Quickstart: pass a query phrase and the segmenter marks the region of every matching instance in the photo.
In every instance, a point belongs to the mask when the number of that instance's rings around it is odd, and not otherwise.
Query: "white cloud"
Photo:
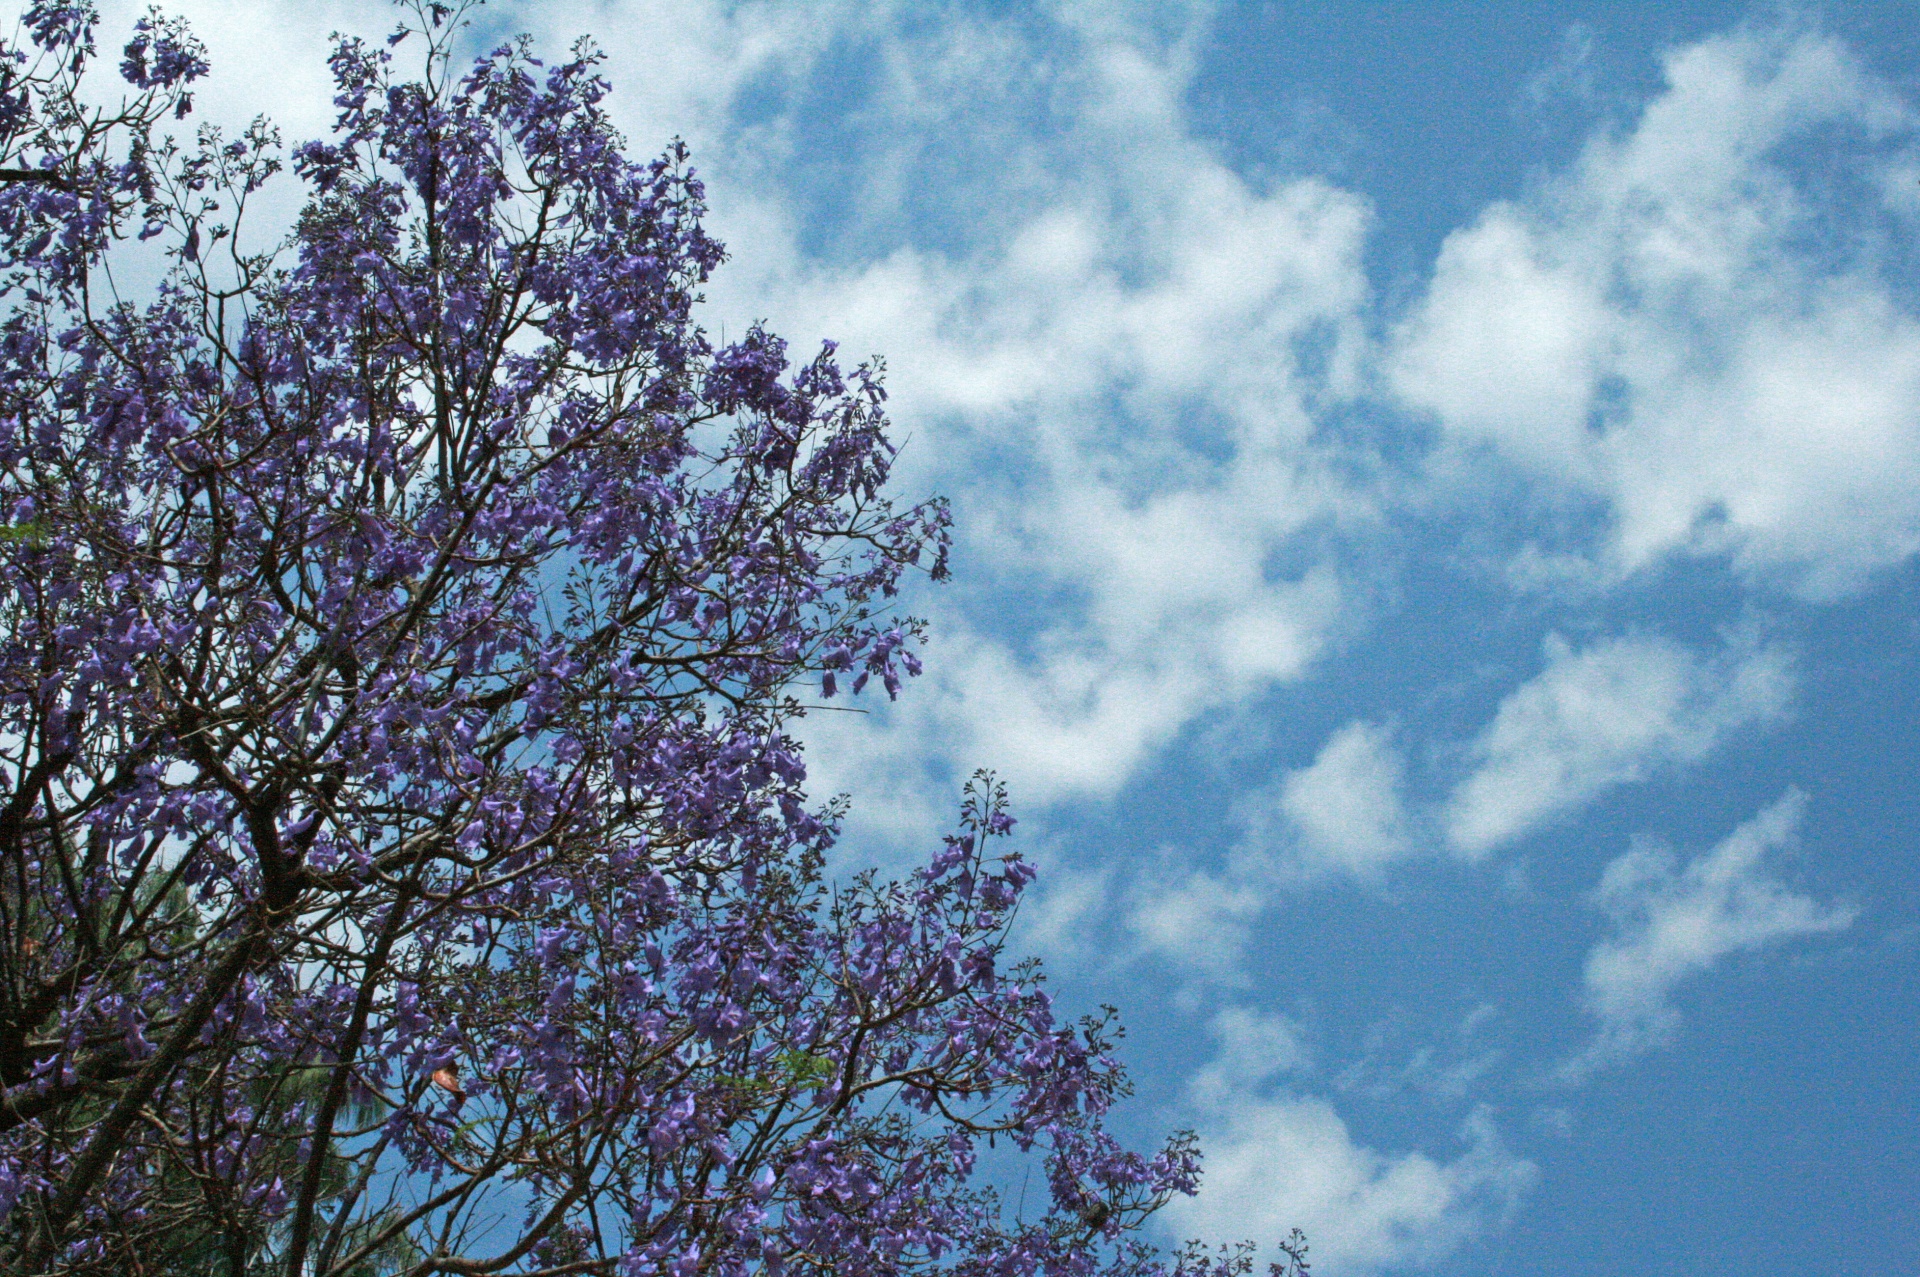
[[[1469,769],[1442,804],[1411,803],[1406,796],[1406,761],[1387,727],[1355,720],[1331,734],[1309,766],[1285,772],[1239,799],[1232,812],[1243,833],[1218,871],[1167,869],[1141,877],[1127,917],[1141,948],[1231,986],[1244,980],[1245,954],[1257,917],[1286,886],[1334,876],[1378,886],[1389,866],[1444,847],[1474,861],[1587,806],[1609,791],[1704,759],[1735,733],[1777,721],[1788,712],[1797,679],[1787,650],[1736,637],[1720,654],[1705,657],[1663,637],[1630,634],[1576,649],[1556,635],[1544,643],[1545,669],[1505,697],[1488,726],[1464,750]]]
[[[1355,721],[1330,736],[1310,766],[1283,775],[1277,787],[1251,796],[1241,811],[1251,842],[1283,857],[1303,873],[1345,873],[1363,879],[1376,879],[1385,865],[1416,848],[1402,794],[1405,764],[1386,727]]]
[[[984,210],[962,249],[904,242],[880,255],[837,265],[803,253],[794,208],[761,192],[739,255],[713,289],[717,307],[764,314],[801,344],[830,333],[849,351],[885,350],[901,432],[912,436],[898,486],[953,493],[963,526],[963,587],[928,602],[940,638],[929,680],[883,720],[820,719],[809,726],[814,755],[833,785],[887,798],[889,813],[866,802],[855,814],[909,827],[927,792],[948,793],[953,773],[990,761],[1028,803],[1111,794],[1199,715],[1303,676],[1347,622],[1347,584],[1314,539],[1326,525],[1375,517],[1310,444],[1309,389],[1344,395],[1358,387],[1366,208],[1360,199],[1311,178],[1257,186],[1234,174],[1185,129],[1185,46],[1144,36],[1122,20],[1067,13],[1040,43],[980,18],[948,15],[948,24],[977,23],[996,55],[954,64],[892,51],[871,114],[876,167],[939,137],[992,129],[1004,153],[990,170],[942,172],[954,202]],[[1046,62],[1047,131],[1020,122],[1036,99],[1009,91],[1009,65]],[[1304,377],[1295,340],[1312,331],[1332,341],[1331,372]],[[1011,587],[1045,605],[1004,615]],[[893,32],[882,43],[935,38]]]
[[[1157,877],[1150,874],[1137,885],[1126,920],[1142,950],[1170,959],[1222,986],[1242,987],[1250,983],[1246,955],[1253,921],[1264,905],[1269,884],[1242,873],[1191,872]]]
[[[1313,1055],[1302,1024],[1290,1018],[1238,1005],[1227,1005],[1213,1015],[1210,1028],[1218,1048],[1214,1057],[1188,1081],[1190,1097],[1206,1108],[1229,1106],[1245,1091],[1284,1076],[1306,1072],[1312,1067]]]
[[[1101,941],[1114,896],[1113,867],[1100,865],[1087,867],[1042,840],[1037,850],[1032,839],[1022,839],[1022,854],[1041,871],[1036,886],[1023,897],[1018,916],[1018,929],[1010,948],[1020,953],[1045,953],[1054,970],[1070,970],[1079,963],[1103,962],[1108,955]]]
[[[1387,1017],[1369,1028],[1367,1053],[1338,1070],[1331,1079],[1341,1094],[1386,1101],[1417,1095],[1435,1103],[1450,1104],[1467,1100],[1500,1067],[1507,1052],[1491,1031],[1503,1027],[1503,1016],[1496,1004],[1484,1002],[1473,1007],[1459,1021],[1452,1035],[1440,1036],[1425,1032],[1396,1015]]]
[[[1805,795],[1792,789],[1709,852],[1680,868],[1669,850],[1639,846],[1608,864],[1595,897],[1613,921],[1614,934],[1593,949],[1584,967],[1587,1004],[1601,1024],[1593,1048],[1569,1070],[1576,1075],[1595,1065],[1658,1043],[1679,1021],[1670,997],[1677,986],[1733,954],[1790,939],[1845,929],[1858,914],[1848,905],[1824,904],[1791,890],[1767,865],[1769,854],[1792,843],[1805,809]]]
[[[210,119],[232,129],[264,113],[282,127],[289,141],[326,134],[338,113],[332,102],[334,87],[327,61],[333,31],[356,31],[373,38],[385,35],[398,15],[391,10],[349,0],[314,0],[310,3],[273,5],[271,20],[262,21],[261,6],[248,0],[181,0],[163,8],[186,19],[208,50],[211,73],[193,86],[195,107],[188,126]],[[117,67],[119,50],[131,36],[133,24],[149,7],[140,0],[102,0],[98,42],[109,64]],[[108,73],[107,65],[94,73]]]
[[[1590,477],[1586,421],[1608,318],[1599,290],[1573,269],[1542,259],[1545,248],[1515,208],[1496,206],[1471,229],[1449,236],[1418,318],[1402,335],[1398,358],[1391,370],[1398,389],[1408,400],[1435,411],[1457,436],[1490,442],[1517,459],[1558,477],[1580,482]]]
[[[1305,1065],[1296,1025],[1240,1010],[1228,1010],[1213,1024],[1221,1052],[1193,1080],[1190,1096],[1200,1113],[1206,1172],[1197,1198],[1176,1200],[1166,1208],[1167,1223],[1174,1232],[1215,1242],[1249,1238],[1269,1247],[1296,1225],[1307,1231],[1315,1263],[1328,1271],[1354,1274],[1433,1264],[1508,1216],[1537,1177],[1536,1167],[1504,1148],[1489,1113],[1476,1109],[1460,1130],[1465,1149],[1447,1162],[1418,1151],[1386,1153],[1358,1144],[1333,1106],[1324,1099],[1271,1090],[1271,1079]]]
[[[1235,803],[1233,815],[1243,832],[1222,870],[1149,873],[1137,882],[1127,921],[1142,948],[1221,984],[1238,985],[1246,982],[1245,956],[1256,917],[1284,884],[1338,875],[1377,884],[1386,865],[1416,851],[1413,826],[1401,795],[1403,761],[1386,728],[1356,721],[1332,733],[1310,766],[1285,772]]]
[[[1664,767],[1701,760],[1732,732],[1779,718],[1786,712],[1795,682],[1790,659],[1780,648],[1737,643],[1718,659],[1703,659],[1668,640],[1648,635],[1605,640],[1578,652],[1556,636],[1546,644],[1546,670],[1508,696],[1472,749],[1476,769],[1454,790],[1444,815],[1449,838],[1460,852],[1476,858],[1585,805],[1609,789],[1647,778]]]
[[[1446,241],[1428,294],[1396,336],[1387,375],[1405,401],[1436,414],[1456,446],[1489,448],[1526,471],[1603,499],[1611,522],[1597,564],[1616,577],[1672,553],[1729,554],[1742,569],[1823,596],[1854,588],[1866,573],[1912,554],[1920,542],[1920,329],[1888,277],[1890,257],[1863,228],[1884,215],[1911,236],[1916,201],[1889,176],[1913,171],[1913,115],[1835,41],[1805,32],[1748,30],[1678,49],[1666,58],[1667,88],[1626,132],[1597,135],[1577,165],[1524,202],[1497,204]],[[1860,184],[1863,207],[1835,199],[1805,176],[1808,154]]]

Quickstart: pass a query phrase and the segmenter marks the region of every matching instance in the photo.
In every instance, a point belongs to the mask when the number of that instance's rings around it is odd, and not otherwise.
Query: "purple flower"
[[[428,5],[389,43],[336,42],[334,136],[296,146],[290,179],[269,125],[176,147],[156,131],[208,65],[184,25],[141,19],[120,68],[135,96],[104,114],[78,88],[94,42],[90,6],[38,2],[25,15],[32,49],[0,44],[0,140],[23,179],[0,184],[1,530],[0,767],[32,802],[0,837],[0,946],[22,989],[0,1141],[0,1269],[189,1272],[213,1255],[336,1277],[467,1237],[449,1270],[565,1268],[605,1244],[628,1274],[829,1271],[864,1277],[940,1266],[971,1274],[1239,1273],[1228,1261],[1155,1260],[1126,1236],[1199,1173],[1189,1140],[1147,1158],[1121,1148],[1101,1122],[1125,1086],[1110,1021],[1060,1022],[1036,966],[1004,952],[1005,926],[1034,872],[997,843],[1013,826],[991,776],[969,786],[959,827],[906,882],[824,876],[843,807],[810,798],[796,729],[804,688],[900,691],[921,669],[922,627],[890,612],[909,571],[945,575],[949,514],[939,500],[895,507],[885,494],[894,453],[877,366],[843,369],[831,343],[802,363],[761,326],[717,350],[693,311],[724,250],[702,228],[705,194],[679,142],[645,163],[627,158],[607,116],[600,55],[587,43],[544,65],[521,39],[455,68],[461,6]],[[238,296],[203,275],[272,179],[304,182],[307,201],[283,252],[246,264]],[[1037,1218],[1004,1220],[973,1182],[981,1140],[1032,1155],[1048,1188]],[[137,306],[107,297],[103,254],[133,234],[164,241],[172,273]],[[395,72],[393,48],[422,60],[417,80]],[[30,1193],[30,1225],[6,1215]]]

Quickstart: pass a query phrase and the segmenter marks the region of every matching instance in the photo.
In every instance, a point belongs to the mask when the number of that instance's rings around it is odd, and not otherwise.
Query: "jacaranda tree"
[[[1001,792],[976,780],[955,834],[905,882],[825,875],[840,809],[811,802],[793,727],[810,699],[895,692],[918,668],[919,625],[889,611],[905,572],[945,573],[947,510],[883,497],[891,456],[877,368],[841,366],[830,347],[797,367],[768,331],[716,346],[694,322],[700,288],[724,254],[701,229],[702,191],[679,145],[647,164],[624,158],[590,46],[547,68],[520,42],[456,67],[457,11],[421,2],[387,44],[336,43],[337,131],[291,151],[306,200],[295,227],[264,237],[244,219],[281,162],[269,125],[176,143],[205,55],[182,25],[152,14],[124,49],[120,107],[88,105],[96,20],[87,5],[43,2],[0,50],[0,1131],[0,1268],[9,1273],[220,1274],[1065,1274],[1246,1269],[1246,1252],[1159,1258],[1128,1236],[1152,1209],[1196,1184],[1196,1150],[1180,1136],[1151,1158],[1124,1151],[1101,1125],[1124,1085],[1107,1020],[1058,1023],[1034,967],[1004,957],[1004,934],[1032,871],[1010,850]],[[1046,1187],[1008,1214],[975,1174],[983,1141],[1033,1157]]]

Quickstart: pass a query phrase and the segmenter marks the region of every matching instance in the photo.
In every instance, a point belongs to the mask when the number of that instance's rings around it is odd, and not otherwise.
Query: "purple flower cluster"
[[[95,26],[87,6],[38,4],[26,14],[28,45],[0,47],[0,714],[0,1263],[21,1273],[787,1274],[1244,1272],[1245,1252],[1158,1258],[1127,1235],[1199,1170],[1190,1138],[1147,1158],[1121,1149],[1101,1123],[1125,1085],[1108,1020],[1059,1022],[1033,965],[1005,961],[1004,936],[1032,870],[1005,846],[1004,795],[985,777],[971,787],[960,830],[910,881],[829,883],[822,869],[841,809],[810,802],[793,726],[810,692],[898,691],[919,669],[920,624],[888,611],[904,572],[946,573],[947,511],[938,501],[898,509],[883,494],[892,457],[876,367],[841,368],[830,345],[802,367],[763,329],[716,350],[692,314],[723,249],[701,229],[702,190],[679,144],[649,164],[623,158],[591,46],[548,68],[517,43],[455,68],[456,11],[427,3],[383,47],[343,38],[333,52],[338,128],[293,153],[310,198],[283,250],[251,255],[237,247],[249,197],[281,167],[268,126],[179,146],[155,135],[207,64],[185,29],[156,15],[140,23],[120,70],[135,93],[116,115],[88,111],[77,92]],[[1044,1166],[1046,1204],[1010,1219],[975,1175],[980,1142],[1009,1142]],[[102,264],[155,238],[172,265],[152,298],[114,295]],[[422,77],[396,77],[390,50],[414,35]]]

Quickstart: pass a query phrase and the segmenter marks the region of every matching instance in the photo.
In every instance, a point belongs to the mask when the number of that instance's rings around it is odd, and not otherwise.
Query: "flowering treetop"
[[[768,331],[717,348],[693,321],[700,288],[721,259],[684,146],[636,164],[607,120],[598,56],[584,43],[550,67],[517,42],[455,67],[456,10],[421,3],[385,46],[336,42],[337,129],[291,153],[308,199],[292,233],[268,251],[241,247],[249,202],[282,166],[270,126],[169,139],[208,63],[185,27],[153,14],[139,24],[119,69],[134,95],[110,113],[79,93],[97,48],[88,5],[37,3],[0,54],[0,1048],[0,1262],[9,1272],[823,1274],[1245,1271],[1246,1252],[1159,1258],[1127,1236],[1157,1205],[1196,1186],[1197,1154],[1185,1136],[1150,1158],[1123,1150],[1101,1124],[1124,1085],[1109,1020],[1057,1021],[1035,966],[1005,960],[1004,935],[1032,870],[1002,844],[1011,822],[990,779],[971,788],[959,830],[906,882],[824,879],[840,808],[810,803],[793,726],[810,694],[896,693],[919,668],[920,624],[891,611],[904,572],[945,573],[948,513],[938,501],[899,508],[883,495],[892,456],[877,366],[842,367],[830,346],[798,367]],[[1046,1204],[1010,1219],[974,1175],[979,1143],[1006,1141],[1044,1166]],[[167,265],[151,297],[118,293],[113,266],[144,251]]]

